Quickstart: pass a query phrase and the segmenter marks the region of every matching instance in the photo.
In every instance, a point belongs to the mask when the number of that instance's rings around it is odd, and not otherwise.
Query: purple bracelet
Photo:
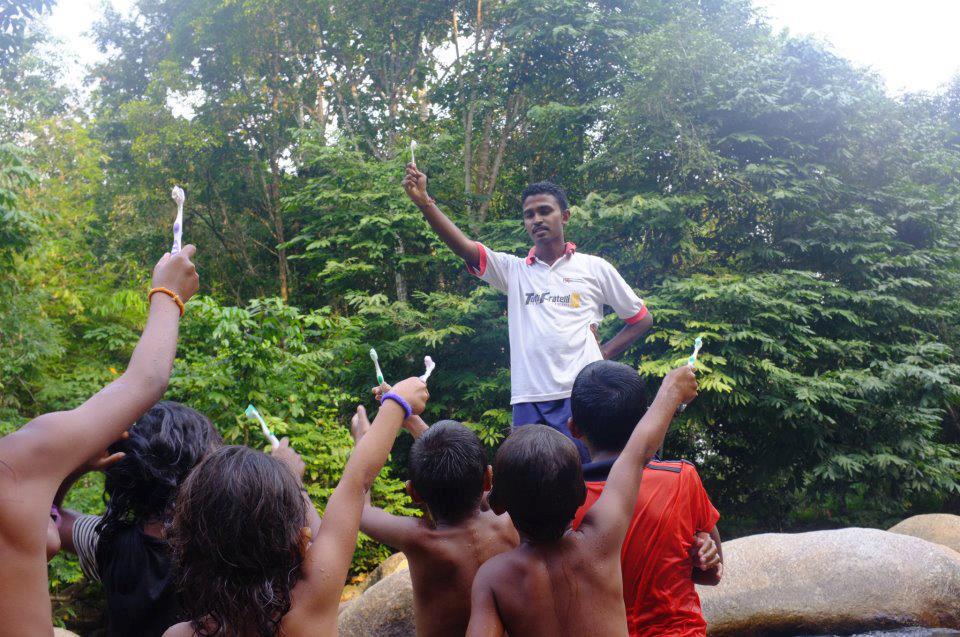
[[[409,418],[412,414],[412,408],[406,400],[399,395],[391,391],[381,396],[381,404],[387,400],[392,400],[398,404],[405,411],[405,418]]]

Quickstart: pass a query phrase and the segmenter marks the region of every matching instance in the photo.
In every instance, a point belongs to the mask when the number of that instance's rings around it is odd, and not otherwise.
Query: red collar
[[[569,257],[575,253],[576,249],[576,245],[572,242],[566,242],[564,252],[564,256]],[[525,261],[527,265],[533,265],[536,260],[535,252],[536,248],[532,247],[529,251]]]

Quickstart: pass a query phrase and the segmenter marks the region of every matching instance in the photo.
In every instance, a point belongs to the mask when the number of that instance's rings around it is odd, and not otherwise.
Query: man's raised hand
[[[402,181],[402,185],[408,196],[419,208],[429,204],[433,201],[427,192],[427,178],[426,174],[419,171],[413,163],[406,164],[406,173]]]
[[[177,294],[184,303],[199,289],[199,278],[196,268],[191,259],[196,252],[196,246],[188,244],[178,253],[174,255],[167,253],[158,261],[153,271],[152,288],[162,287],[170,290]]]

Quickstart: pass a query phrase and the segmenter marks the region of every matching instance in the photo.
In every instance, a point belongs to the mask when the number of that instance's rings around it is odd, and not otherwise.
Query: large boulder
[[[346,585],[341,593],[339,613],[343,612],[353,600],[358,597],[369,588],[386,577],[400,570],[409,569],[406,556],[399,552],[392,555],[378,565],[375,569],[364,576],[362,580],[353,584]]]
[[[359,589],[361,593],[365,591],[383,579],[398,571],[408,569],[409,567],[406,557],[401,551],[392,555],[382,562],[372,571],[367,575],[363,582],[359,584]]]
[[[960,553],[921,539],[873,529],[851,528],[795,534],[761,534],[724,543],[724,579],[718,587],[698,587],[710,637],[845,633],[908,626],[960,628]]]
[[[339,634],[343,637],[414,637],[416,631],[414,622],[412,586],[408,569],[403,569],[387,576],[371,586],[361,595],[352,601],[340,611],[338,622]]]
[[[960,552],[960,516],[949,514],[924,514],[907,518],[889,529],[890,532],[917,537],[935,543],[943,545],[956,551]]]

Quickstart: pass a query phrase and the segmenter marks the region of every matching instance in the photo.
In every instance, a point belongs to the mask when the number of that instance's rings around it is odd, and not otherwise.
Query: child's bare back
[[[432,526],[426,519],[419,522],[420,530],[403,549],[409,563],[414,595],[414,609],[417,632],[419,637],[461,635],[466,632],[470,614],[470,592],[476,573],[486,561],[517,546],[518,538],[508,516],[498,516],[490,511],[480,511],[474,516],[455,525]]]
[[[491,559],[478,573],[476,587],[487,590],[490,598],[494,600],[501,619],[512,635],[532,636],[581,635],[601,635],[613,637],[627,634],[618,553],[601,557],[595,549],[595,541],[579,532],[567,531],[561,540],[548,544],[522,543],[518,549]]]
[[[441,637],[464,634],[469,623],[471,587],[478,570],[487,560],[518,545],[519,537],[508,516],[497,516],[484,504],[483,495],[490,485],[490,471],[482,444],[472,431],[456,421],[442,421],[429,428],[421,419],[413,418],[403,424],[417,440],[411,448],[409,462],[411,478],[407,488],[413,499],[426,507],[427,515],[423,518],[396,516],[369,505],[365,505],[360,528],[375,539],[404,552],[408,560],[413,589],[415,622],[418,637]],[[368,423],[365,410],[360,406],[352,422],[353,435],[358,441],[364,436]]]

